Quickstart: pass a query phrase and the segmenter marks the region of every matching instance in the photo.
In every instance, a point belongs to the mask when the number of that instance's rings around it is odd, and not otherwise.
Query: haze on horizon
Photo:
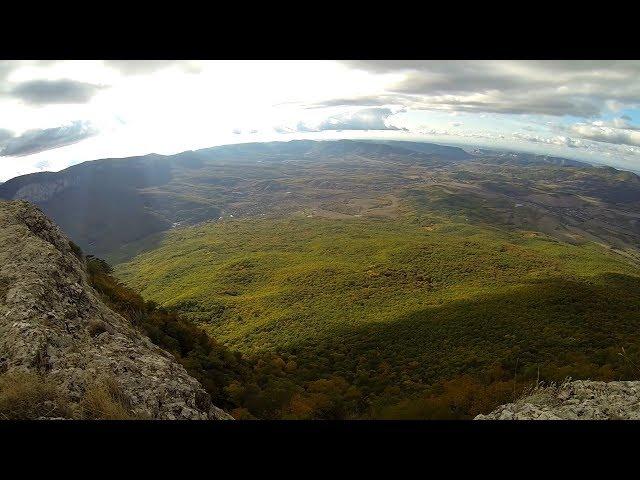
[[[300,139],[377,138],[421,141],[532,152],[584,160],[636,171],[640,170],[640,61],[167,61],[113,60],[109,61],[0,61],[0,181],[35,171],[56,171],[86,160],[158,153],[167,154],[224,144]]]

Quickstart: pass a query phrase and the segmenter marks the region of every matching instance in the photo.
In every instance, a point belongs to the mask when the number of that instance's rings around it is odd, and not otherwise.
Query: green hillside
[[[340,219],[288,217],[225,221],[169,231],[156,248],[118,266],[116,274],[148,299],[179,310],[187,318],[198,322],[213,338],[251,358],[273,353],[286,380],[273,415],[289,418],[365,417],[418,418],[465,418],[492,408],[535,380],[558,381],[567,376],[608,379],[637,377],[636,356],[640,351],[640,275],[638,269],[619,256],[594,243],[570,245],[533,232],[508,232],[429,215],[390,219],[360,218]],[[235,394],[241,397],[248,386],[235,385]],[[340,398],[340,409],[327,408],[336,398]]]

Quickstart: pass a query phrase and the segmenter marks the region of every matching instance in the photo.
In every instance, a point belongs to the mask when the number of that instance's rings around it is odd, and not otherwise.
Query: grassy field
[[[406,418],[464,418],[491,408],[511,395],[513,388],[535,380],[558,381],[567,376],[609,379],[637,377],[633,363],[640,347],[640,276],[638,270],[621,257],[596,244],[570,245],[532,232],[506,231],[425,215],[396,219],[354,218],[350,219],[294,218],[232,220],[170,231],[157,247],[117,267],[117,275],[148,299],[178,310],[201,325],[215,339],[247,355],[277,354],[295,384],[309,394],[316,394],[317,381],[327,381],[343,397],[358,397],[347,416]],[[281,412],[306,412],[314,406],[295,404],[290,393]],[[618,355],[624,346],[628,358]],[[465,403],[456,410],[450,403]]]

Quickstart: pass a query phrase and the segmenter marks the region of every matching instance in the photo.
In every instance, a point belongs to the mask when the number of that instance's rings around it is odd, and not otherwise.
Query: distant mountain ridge
[[[431,165],[441,164],[443,152],[451,152],[450,158],[463,156],[459,148],[424,144],[418,148],[409,149],[404,145],[390,145],[349,140],[325,141],[296,140],[289,142],[252,143],[219,146],[171,155],[152,154],[118,159],[104,159],[84,162],[58,172],[41,172],[16,177],[0,185],[0,199],[29,201],[38,204],[46,214],[56,221],[67,234],[87,251],[101,253],[122,245],[168,229],[179,223],[191,223],[218,218],[222,211],[224,203],[217,192],[201,187],[194,193],[193,182],[200,184],[211,163],[233,161],[235,165],[247,162],[255,166],[257,162],[276,163],[297,160],[365,156],[384,157],[395,161]],[[213,187],[217,184],[237,181],[208,175],[206,180]],[[429,149],[437,154],[428,153]]]
[[[124,245],[142,241],[169,229],[227,217],[297,214],[309,215],[313,210],[336,216],[357,215],[387,203],[392,211],[399,200],[396,196],[389,204],[389,198],[411,183],[419,187],[423,181],[437,182],[452,174],[459,180],[475,183],[487,178],[489,169],[508,167],[522,168],[523,175],[538,168],[574,167],[604,174],[591,185],[592,174],[572,184],[583,192],[624,202],[636,201],[638,176],[608,167],[598,169],[578,161],[541,155],[476,151],[469,153],[461,148],[420,142],[365,140],[295,140],[288,142],[249,143],[219,146],[171,155],[152,154],[125,158],[88,161],[57,172],[40,172],[16,177],[0,185],[0,199],[29,201],[35,203],[87,252],[107,256]],[[381,204],[380,196],[388,196]]]

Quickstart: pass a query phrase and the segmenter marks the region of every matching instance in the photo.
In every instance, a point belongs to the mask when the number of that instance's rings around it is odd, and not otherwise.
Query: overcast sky
[[[228,143],[298,139],[365,138],[390,138],[530,151],[593,161],[638,171],[640,164],[640,61],[165,61],[0,61],[0,182],[24,173],[46,170],[58,170],[86,160],[154,153],[168,154]]]

